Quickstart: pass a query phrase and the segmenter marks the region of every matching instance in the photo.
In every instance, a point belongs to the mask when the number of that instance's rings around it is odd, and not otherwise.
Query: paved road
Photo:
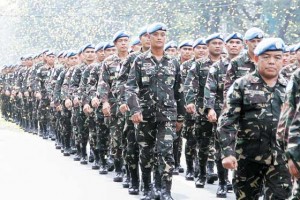
[[[24,132],[14,124],[6,122],[0,117],[0,199],[7,200],[67,200],[94,200],[98,199],[103,200],[130,200],[139,199],[140,196],[129,196],[127,189],[122,189],[122,184],[112,182],[113,173],[106,175],[99,175],[97,170],[91,170],[91,164],[85,166],[73,161],[72,157],[64,157],[60,152],[54,148],[54,142],[49,140],[44,140],[37,136]],[[194,182],[189,182],[184,179],[184,174],[180,174],[179,176],[175,176],[172,191],[174,199],[179,200],[183,200],[216,199],[215,194],[217,187],[216,183],[213,185],[206,185],[206,189],[198,189],[194,187]],[[234,193],[229,193],[227,199],[234,200]]]

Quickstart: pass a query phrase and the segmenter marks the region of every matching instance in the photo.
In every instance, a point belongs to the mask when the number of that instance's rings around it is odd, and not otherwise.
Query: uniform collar
[[[250,76],[250,82],[253,83],[262,83],[263,81],[262,77],[261,76],[256,69],[255,71],[250,74],[253,76]],[[277,80],[277,82],[280,84],[284,86],[288,85],[287,84],[287,81],[281,74],[280,72]]]

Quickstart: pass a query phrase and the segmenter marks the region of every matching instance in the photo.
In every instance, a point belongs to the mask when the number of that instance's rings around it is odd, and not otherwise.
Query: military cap
[[[263,38],[264,36],[264,32],[260,29],[255,27],[251,27],[253,28],[248,29],[245,34],[244,39],[245,40],[251,40],[255,38]]]
[[[34,58],[35,57],[31,54],[28,54],[24,56],[24,58],[25,60]]]
[[[138,36],[141,37],[146,34],[147,34],[147,26],[145,26],[141,28],[138,33]]]
[[[87,43],[89,44],[85,44],[80,50],[81,50],[80,53],[84,52],[85,50],[89,48],[94,49],[95,49],[95,46],[93,44]]]
[[[42,54],[46,53],[50,50],[49,49],[45,49],[40,53]]]
[[[130,45],[132,46],[137,45],[141,43],[140,39],[137,37],[136,38],[132,38],[134,39],[132,40]]]
[[[104,46],[106,43],[105,42],[101,42],[95,46],[95,52],[100,51],[98,50],[103,50]]]
[[[77,54],[78,53],[74,50],[69,50],[66,55],[67,58],[69,58],[73,56],[76,56]]]
[[[223,36],[219,33],[215,33],[210,35],[206,38],[206,44],[207,44],[212,40],[216,39],[220,39],[220,40],[224,41]]]
[[[193,49],[194,48],[199,45],[206,45],[206,40],[203,38],[198,38],[198,39],[194,41],[193,45]]]
[[[290,47],[287,45],[285,45],[283,52],[286,53],[290,52]]]
[[[173,40],[169,41],[169,42],[165,44],[164,49],[164,51],[168,50],[170,48],[176,48],[177,50],[177,43],[174,41]]]
[[[115,47],[114,44],[108,42],[104,44],[106,45],[103,46],[103,50],[107,50],[106,49]]]
[[[293,49],[295,52],[299,50],[300,48],[300,43],[297,44],[293,46],[295,47]]]
[[[242,41],[243,41],[243,37],[242,34],[238,33],[239,32],[235,32],[231,34],[226,37],[225,42],[226,44],[229,40],[234,39],[238,39]]]
[[[151,34],[159,30],[163,31],[167,31],[167,26],[165,24],[158,22],[159,23],[154,23],[148,26],[147,31],[148,34]]]
[[[62,57],[65,51],[60,51],[57,55],[57,57]]]
[[[282,39],[280,38],[269,38],[265,39],[257,45],[257,46],[254,51],[254,53],[257,57],[258,56],[268,51],[283,51],[285,47],[285,45]]]
[[[46,56],[51,56],[49,55],[55,56],[55,53],[52,51],[48,51],[46,54]]]
[[[123,31],[119,31],[114,34],[112,41],[114,42],[120,38],[124,37],[128,37],[129,39],[129,36],[126,32],[122,30]]]
[[[184,41],[180,43],[178,48],[180,49],[181,48],[187,46],[188,47],[192,47],[193,46],[193,42],[189,40],[185,40],[187,41]]]
[[[25,56],[22,56],[21,55],[20,60],[24,61],[22,60],[25,60]]]

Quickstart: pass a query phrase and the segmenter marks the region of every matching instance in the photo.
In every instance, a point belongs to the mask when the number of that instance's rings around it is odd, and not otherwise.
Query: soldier
[[[234,81],[239,78],[255,70],[254,57],[254,50],[255,48],[263,38],[264,34],[262,30],[254,27],[247,30],[244,36],[244,40],[246,45],[247,45],[248,49],[247,53],[245,53],[239,57],[231,61],[226,74],[226,79],[224,85],[224,96],[226,96],[227,91]]]
[[[151,170],[153,165],[154,147],[155,145],[157,153],[158,167],[161,179],[162,186],[160,200],[173,199],[171,195],[172,177],[172,172],[174,168],[173,145],[174,138],[176,137],[176,130],[181,130],[184,112],[184,101],[182,83],[180,68],[177,61],[165,54],[164,47],[166,36],[166,26],[161,23],[154,23],[148,27],[147,31],[149,35],[151,45],[150,50],[138,56],[135,60],[129,74],[127,84],[127,102],[130,110],[132,122],[137,124],[137,140],[140,150],[140,162],[144,187],[144,193],[142,199],[151,199]]]
[[[139,52],[142,46],[140,39],[137,37],[138,38],[133,38],[130,44],[130,53],[135,52]]]
[[[290,50],[290,64],[294,64],[296,61],[297,60],[296,55],[296,51],[295,50],[296,44],[292,45],[289,46]]]
[[[286,44],[283,56],[283,67],[284,67],[290,64],[290,49]]]
[[[214,124],[213,130],[216,131],[216,125],[217,119],[220,115],[224,100],[223,96],[224,82],[226,74],[227,68],[231,60],[238,56],[243,48],[243,36],[239,33],[231,33],[225,40],[225,44],[228,54],[227,58],[223,58],[219,61],[212,65],[209,72],[205,86],[204,93],[204,104],[205,112],[208,117],[208,121]],[[215,147],[216,151],[215,156],[215,160],[217,168],[219,181],[219,186],[216,194],[218,198],[226,198],[227,194],[227,190],[232,190],[232,186],[228,179],[228,170],[224,169],[222,165],[219,143],[217,135],[215,137]]]
[[[186,180],[194,180],[194,173],[196,173],[193,165],[195,160],[196,154],[196,141],[194,132],[195,124],[195,116],[191,114],[187,113],[185,115],[185,121],[184,121],[182,134],[185,139],[186,139],[185,148],[186,166],[187,164]],[[204,38],[198,38],[193,44],[194,58],[191,59],[185,62],[180,66],[181,68],[181,73],[183,81],[184,82],[190,69],[194,62],[198,62],[201,59],[205,59],[208,55],[208,51],[206,43]],[[184,89],[185,95],[188,88]]]
[[[168,55],[172,56],[177,57],[178,52],[177,51],[177,47],[178,47],[176,42],[174,41],[169,41],[166,45],[165,43],[164,50]]]
[[[119,110],[124,114],[126,119],[123,133],[126,140],[124,143],[125,148],[123,153],[127,164],[129,173],[127,175],[126,180],[130,183],[129,187],[128,192],[133,195],[139,194],[139,168],[138,164],[139,156],[139,150],[138,145],[136,139],[135,128],[133,123],[131,119],[130,120],[130,115],[125,97],[125,85],[127,81],[130,70],[136,57],[141,54],[149,50],[150,46],[150,41],[147,35],[147,27],[142,27],[139,33],[139,39],[143,47],[138,52],[134,52],[130,54],[124,62],[121,68],[117,82],[116,87],[117,87],[116,91],[120,100],[120,105]],[[157,180],[159,179],[154,179]],[[123,186],[124,188],[124,183]]]
[[[173,171],[173,175],[177,175],[184,172],[184,169],[181,167],[180,162],[181,155],[182,149],[182,129],[176,132],[177,136],[177,137],[174,141],[173,146],[174,150],[173,148],[174,155],[175,167]],[[193,50],[193,42],[191,41],[183,41],[183,42],[179,44],[178,51],[180,56],[178,59],[179,64],[181,65],[192,58]]]
[[[217,179],[217,175],[213,171],[214,164],[213,155],[210,151],[214,148],[213,141],[214,143],[213,127],[212,123],[209,122],[205,113],[204,112],[204,106],[203,101],[205,84],[210,67],[221,59],[221,54],[224,44],[222,36],[218,32],[207,37],[206,41],[209,53],[208,58],[194,62],[191,68],[188,73],[187,77],[185,81],[185,88],[187,89],[186,100],[186,108],[187,112],[191,114],[195,114],[197,109],[197,114],[200,116],[197,116],[196,121],[195,134],[196,140],[199,146],[198,158],[199,160],[199,174],[195,183],[196,188],[203,188],[207,178],[207,182],[212,184]],[[208,175],[207,172],[206,167],[208,167]],[[209,155],[210,159],[208,161]]]
[[[294,46],[293,49],[294,53],[295,51],[295,56],[296,60],[293,63],[286,66],[281,70],[281,73],[288,81],[295,70],[296,71],[300,66],[300,42],[299,44]]]
[[[122,134],[124,126],[125,120],[124,116],[117,110],[118,106],[116,90],[116,78],[117,78],[122,65],[128,54],[129,39],[129,35],[124,31],[119,31],[114,34],[113,39],[114,45],[116,46],[117,52],[111,56],[105,59],[102,66],[100,79],[97,87],[100,100],[103,105],[102,110],[104,115],[109,122],[110,133],[111,137],[111,150],[114,157],[115,176],[113,179],[114,182],[123,182],[123,174],[122,169],[123,165],[122,152]],[[95,99],[94,102],[99,105],[100,103],[98,99]]]
[[[283,150],[276,141],[276,130],[287,82],[279,73],[282,66],[282,59],[284,44],[282,40],[278,38],[267,38],[256,46],[254,59],[257,64],[257,70],[235,81],[228,91],[225,102],[226,104],[219,118],[218,127],[219,141],[223,157],[222,164],[227,169],[235,169],[233,183],[235,193],[238,200],[245,199],[259,199],[262,187],[264,186],[265,199],[287,199],[291,194],[291,178],[289,174]]]

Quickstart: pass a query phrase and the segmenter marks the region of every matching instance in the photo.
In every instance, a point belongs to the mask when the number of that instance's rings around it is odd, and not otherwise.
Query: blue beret
[[[76,56],[77,54],[77,52],[73,50],[69,50],[65,56],[68,58],[73,57],[71,56]]]
[[[285,46],[283,52],[286,53],[290,52],[290,47],[286,45]]]
[[[229,40],[234,39],[238,39],[242,41],[243,41],[243,37],[242,34],[238,33],[239,32],[235,32],[231,34],[226,37],[225,42],[226,44]]]
[[[109,48],[115,47],[114,44],[110,43],[106,42],[108,43],[104,43],[106,44],[104,45],[103,50],[105,50]]]
[[[134,37],[130,44],[132,46],[137,45],[141,43],[139,38],[137,36],[135,39]]]
[[[268,38],[263,40],[259,43],[255,49],[254,52],[255,55],[258,56],[266,52],[267,51],[284,51],[285,45],[282,39],[280,38]]]
[[[150,25],[149,25],[147,29],[147,33],[151,34],[159,30],[163,31],[167,31],[167,26],[165,24],[161,23],[154,23]]]
[[[60,51],[57,55],[57,57],[62,57],[65,51]]]
[[[255,27],[251,27],[253,28],[248,29],[245,34],[244,39],[245,40],[251,40],[255,38],[263,38],[264,36],[264,32],[260,29]]]
[[[96,52],[100,50],[103,50],[104,46],[106,43],[104,42],[100,42],[100,43],[96,45],[95,50]]]
[[[87,48],[90,48],[95,49],[95,46],[94,45],[89,43],[89,44],[84,45],[80,50],[80,53],[84,52]]]
[[[55,53],[52,51],[48,51],[46,54],[46,56],[55,56]]]
[[[194,41],[193,45],[193,49],[194,48],[199,45],[206,45],[206,40],[203,38],[198,38],[198,39]]]
[[[138,36],[141,37],[146,34],[147,34],[147,26],[145,26],[141,28],[138,33]]]
[[[187,41],[182,41],[184,42],[180,43],[178,48],[180,49],[181,48],[187,46],[188,47],[192,47],[193,46],[193,42],[189,40],[185,40]]]
[[[177,43],[176,42],[172,40],[173,41],[169,41],[166,45],[165,43],[164,50],[164,51],[168,50],[170,48],[177,48]]]
[[[129,35],[124,31],[119,31],[115,33],[112,40],[114,42],[120,38],[124,37],[128,37],[129,39]]]
[[[224,41],[223,36],[219,33],[215,33],[210,35],[206,38],[206,44],[207,44],[212,40],[216,39],[220,39],[220,40]]]

